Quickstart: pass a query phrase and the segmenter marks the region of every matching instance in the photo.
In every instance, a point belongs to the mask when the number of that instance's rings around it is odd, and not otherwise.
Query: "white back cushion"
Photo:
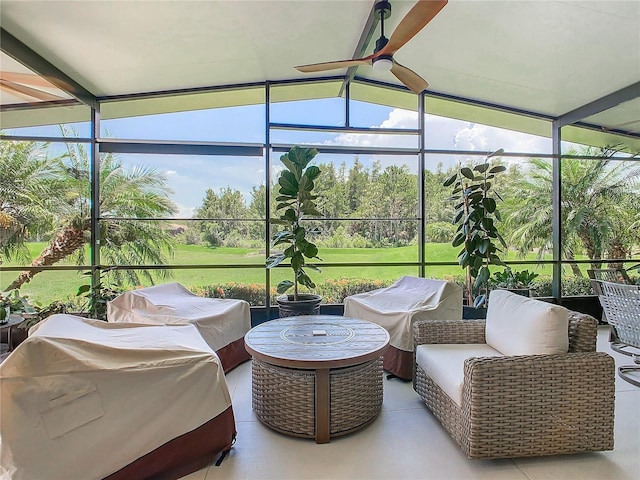
[[[486,343],[505,355],[520,355],[568,353],[568,323],[569,313],[566,308],[515,294],[504,290],[493,290],[490,295],[486,324]]]

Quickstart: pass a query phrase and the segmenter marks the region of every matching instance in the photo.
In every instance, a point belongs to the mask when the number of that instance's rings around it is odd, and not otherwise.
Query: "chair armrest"
[[[494,357],[476,357],[465,360],[464,369],[463,404],[473,405],[473,410],[485,410],[484,415],[494,410],[496,414],[516,416],[533,412],[542,416],[549,416],[555,408],[562,408],[566,405],[573,409],[588,411],[589,421],[597,421],[598,415],[594,410],[613,416],[615,385],[615,363],[613,357],[603,352],[583,352],[554,355],[533,355]]]
[[[559,454],[599,450],[612,450],[614,445],[615,371],[614,359],[601,351],[552,355],[470,358],[465,361],[463,390],[458,422],[462,429],[459,441],[468,446],[467,455],[471,457],[504,457]]]
[[[425,344],[458,344],[485,343],[485,320],[424,320],[414,322],[414,346]]]

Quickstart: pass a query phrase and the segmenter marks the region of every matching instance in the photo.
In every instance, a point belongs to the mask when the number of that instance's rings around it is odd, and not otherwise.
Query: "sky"
[[[162,171],[174,193],[173,199],[178,208],[177,218],[189,218],[201,204],[208,187],[217,192],[227,187],[240,191],[248,202],[252,188],[265,182],[264,157],[241,157],[138,154],[118,154],[124,166],[144,165]],[[265,140],[263,105],[186,112],[101,121],[102,135],[106,137],[135,139],[234,142],[263,144]],[[426,148],[487,152],[502,148],[508,152],[551,153],[551,139],[432,115],[426,115]],[[371,133],[310,132],[285,130],[271,130],[271,144],[306,144],[353,146],[377,146],[407,148],[418,148],[418,137],[414,135],[394,135]],[[299,102],[290,102],[273,105],[270,114],[271,121],[285,123],[307,123],[336,126],[344,124],[343,99],[324,99]],[[418,128],[418,114],[415,112],[361,102],[354,102],[350,117],[351,126],[414,129]],[[411,172],[417,173],[417,156],[359,155],[359,161],[369,168],[377,160],[382,166],[406,164]],[[469,156],[441,155],[426,155],[427,168],[435,168],[440,161],[445,168],[466,160]],[[319,154],[315,164],[333,162],[338,165],[345,161],[347,168],[353,163],[354,155],[331,155]],[[38,128],[6,133],[40,135],[60,135],[55,127]],[[276,178],[281,165],[278,159],[281,153],[276,153],[272,161],[272,178]],[[78,126],[78,134],[84,137],[86,125]]]

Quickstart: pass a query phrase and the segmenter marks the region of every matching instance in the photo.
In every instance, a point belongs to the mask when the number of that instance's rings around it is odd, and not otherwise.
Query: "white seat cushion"
[[[490,295],[486,324],[486,340],[487,344],[505,355],[561,354],[568,352],[568,327],[569,311],[564,307],[522,296],[503,290],[493,290]]]
[[[471,357],[490,357],[503,356],[500,352],[486,344],[423,344],[416,347],[416,362],[435,383],[458,405],[462,406],[462,389],[464,377],[464,360]]]

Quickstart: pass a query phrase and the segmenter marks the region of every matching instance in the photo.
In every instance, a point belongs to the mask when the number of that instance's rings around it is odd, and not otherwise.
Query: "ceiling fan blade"
[[[312,64],[294,67],[299,71],[305,73],[317,72],[345,68],[362,65],[371,65],[372,61],[373,55],[366,57],[357,59],[336,61]]]
[[[65,98],[23,85],[3,79],[0,79],[0,87],[9,92],[25,100],[30,101],[36,100],[43,101],[51,101],[66,100]]]
[[[414,93],[419,94],[428,88],[429,84],[421,77],[419,75],[408,68],[394,61],[394,63],[390,71],[395,76]]]
[[[4,71],[0,71],[0,80],[4,80],[15,83],[37,87],[53,88],[57,88],[56,86],[44,78],[38,75],[31,73],[21,73]]]
[[[376,57],[383,55],[392,55],[411,39],[437,15],[448,2],[448,0],[419,0],[403,18],[395,29],[385,47],[380,50],[376,55]]]

